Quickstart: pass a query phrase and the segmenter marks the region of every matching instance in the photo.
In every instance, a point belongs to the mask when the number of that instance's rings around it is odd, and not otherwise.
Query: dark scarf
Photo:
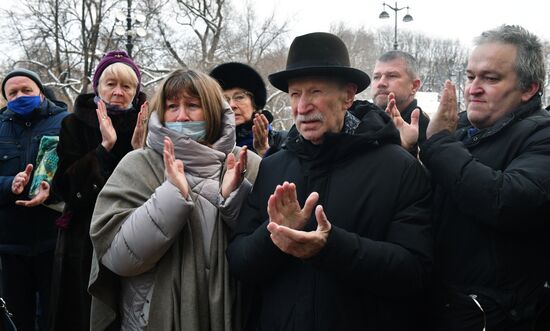
[[[252,127],[253,123],[254,122],[251,121],[244,123],[236,127],[236,136],[237,146],[241,147],[245,145],[249,147],[252,147],[253,142],[253,138]]]
[[[130,104],[128,108],[124,109],[117,106],[112,105],[103,100],[105,104],[107,110],[107,114],[110,116],[128,113],[134,110],[134,102],[133,100]],[[96,106],[101,99],[98,95],[93,98],[94,104],[95,102]]]

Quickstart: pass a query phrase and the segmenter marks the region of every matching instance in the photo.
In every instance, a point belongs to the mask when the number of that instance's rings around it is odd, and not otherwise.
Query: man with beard
[[[418,141],[421,142],[426,139],[426,129],[429,122],[429,117],[418,105],[415,96],[421,84],[418,73],[418,67],[416,59],[410,54],[402,51],[394,50],[385,53],[377,59],[373,73],[372,91],[373,89],[373,103],[382,109],[386,109],[391,99],[395,99],[395,105],[404,121],[410,124],[412,120],[418,118]],[[416,145],[411,147],[411,153],[416,156],[417,150]],[[413,114],[414,110],[418,108],[418,114]]]

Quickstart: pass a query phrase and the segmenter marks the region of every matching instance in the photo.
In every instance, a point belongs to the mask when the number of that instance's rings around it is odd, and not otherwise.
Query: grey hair
[[[401,59],[405,61],[406,66],[405,70],[411,79],[419,79],[418,70],[419,72],[418,65],[416,58],[409,53],[397,50],[391,50],[381,55],[376,61],[383,62],[387,62],[392,61],[396,59]]]
[[[546,69],[545,58],[543,50],[543,46],[540,40],[537,36],[518,25],[502,25],[494,29],[486,31],[474,39],[474,44],[478,46],[489,43],[500,43],[514,45],[517,49],[517,53],[515,63],[515,68],[518,78],[518,87],[523,91],[527,90],[532,83],[539,83],[539,94],[542,93],[545,84],[546,74]]]

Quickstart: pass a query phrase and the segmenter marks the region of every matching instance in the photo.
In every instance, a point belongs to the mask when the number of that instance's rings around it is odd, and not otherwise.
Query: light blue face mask
[[[165,122],[165,127],[171,130],[187,136],[192,139],[196,141],[203,140],[206,138],[206,121],[188,121],[186,122]]]

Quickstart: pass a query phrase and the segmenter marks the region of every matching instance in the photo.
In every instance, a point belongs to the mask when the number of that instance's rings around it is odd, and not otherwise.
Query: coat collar
[[[494,135],[516,122],[533,114],[541,109],[541,97],[537,95],[527,102],[523,104],[499,120],[493,126],[477,131],[474,135],[469,135],[468,131],[474,127],[469,121],[467,117],[467,111],[464,111],[459,114],[459,121],[458,125],[459,129],[456,131],[455,135],[466,144],[471,143],[476,143],[486,138]]]
[[[352,156],[386,144],[400,144],[400,137],[398,131],[389,117],[382,111],[377,108],[368,107],[366,110],[360,112],[363,116],[355,130],[351,132],[344,130],[336,134],[332,133],[325,135],[323,143],[319,145],[314,145],[301,136],[294,125],[289,132],[287,142],[287,148],[292,152],[297,154],[299,158],[311,161],[320,166],[324,164],[336,164],[347,159]]]

